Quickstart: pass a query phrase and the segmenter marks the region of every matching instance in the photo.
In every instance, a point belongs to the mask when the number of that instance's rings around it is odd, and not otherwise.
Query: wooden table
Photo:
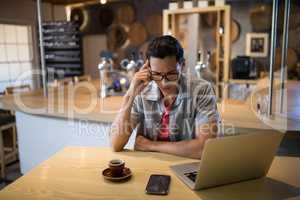
[[[130,200],[137,199],[170,199],[175,200],[201,199],[205,200],[210,199],[244,199],[265,199],[300,199],[300,158],[284,157],[276,157],[268,174],[268,177],[210,189],[198,191],[192,191],[173,174],[169,167],[172,163],[173,164],[195,161],[195,160],[158,153],[140,152],[129,151],[116,153],[107,148],[77,147],[67,147],[10,185],[3,189],[0,193],[0,199],[10,200],[11,199],[20,199],[24,200],[29,199],[81,199],[126,199]],[[101,175],[101,171],[106,168],[108,161],[114,158],[120,158],[125,160],[127,165],[133,172],[133,176],[128,182],[122,183],[113,183],[104,180]],[[144,191],[147,182],[150,175],[156,173],[171,175],[170,193],[166,196],[154,196],[146,195]]]

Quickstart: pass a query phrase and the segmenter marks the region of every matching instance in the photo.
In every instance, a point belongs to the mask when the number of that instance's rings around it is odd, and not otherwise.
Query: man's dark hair
[[[169,35],[165,35],[167,36],[162,36],[154,38],[150,43],[148,47],[146,57],[147,55],[147,59],[150,59],[150,57],[154,57],[163,59],[166,57],[172,57],[172,56],[176,57],[177,62],[182,63],[183,61],[184,52],[182,47],[178,41],[178,40],[173,37]]]

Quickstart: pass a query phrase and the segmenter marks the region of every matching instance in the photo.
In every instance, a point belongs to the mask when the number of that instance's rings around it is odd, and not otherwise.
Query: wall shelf
[[[197,61],[198,45],[200,28],[199,25],[200,18],[200,14],[216,14],[217,17],[215,33],[216,46],[215,50],[216,56],[214,63],[216,67],[215,74],[216,79],[215,83],[216,95],[220,98],[228,98],[228,91],[227,87],[223,87],[218,83],[222,82],[227,83],[229,82],[230,72],[229,68],[230,60],[230,52],[231,46],[230,33],[231,11],[230,6],[226,5],[224,6],[212,6],[186,9],[166,10],[163,11],[163,32],[165,35],[170,34],[177,38],[181,43],[185,50],[185,54],[189,56],[186,59],[186,64],[189,68],[188,70],[195,70],[190,68],[194,66],[195,66]],[[220,28],[224,28],[223,29],[222,33],[219,33]],[[182,21],[186,22],[185,26]]]
[[[257,84],[258,80],[244,79],[231,79],[230,78],[229,83],[240,84],[253,84],[253,85]]]

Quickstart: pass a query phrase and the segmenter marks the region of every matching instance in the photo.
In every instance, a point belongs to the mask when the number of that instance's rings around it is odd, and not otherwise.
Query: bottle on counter
[[[106,57],[101,57],[101,61],[98,65],[99,72],[100,78],[100,97],[103,98],[107,97],[108,95],[108,91],[110,84],[110,80],[109,73],[113,71],[113,63],[112,59],[110,59]]]

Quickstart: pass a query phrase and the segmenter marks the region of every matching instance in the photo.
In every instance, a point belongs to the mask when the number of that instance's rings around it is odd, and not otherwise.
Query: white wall
[[[50,117],[46,117],[26,114],[21,112],[16,112],[16,119],[18,135],[19,155],[20,159],[21,171],[24,174],[62,149],[67,146],[81,146],[104,147],[110,146],[108,135],[109,133],[110,123],[100,123],[87,121],[71,120]],[[131,135],[128,143],[125,148],[133,149],[136,133]]]
[[[87,35],[83,37],[83,54],[84,68],[85,74],[91,75],[93,79],[94,78],[99,78],[98,65],[100,61],[100,57],[99,56],[101,51],[103,50],[107,50],[107,43],[106,36],[104,35]]]
[[[245,55],[246,47],[246,33],[251,32],[252,32],[252,30],[250,22],[250,9],[253,2],[247,1],[241,1],[237,2],[231,2],[231,14],[233,19],[237,20],[240,25],[241,30],[239,38],[235,43],[233,43],[231,48],[232,50],[231,54],[231,58],[234,58],[239,55]]]
[[[53,5],[52,10],[53,8],[53,18],[52,20],[56,21],[67,20],[66,11],[65,12],[65,7],[61,5]]]

